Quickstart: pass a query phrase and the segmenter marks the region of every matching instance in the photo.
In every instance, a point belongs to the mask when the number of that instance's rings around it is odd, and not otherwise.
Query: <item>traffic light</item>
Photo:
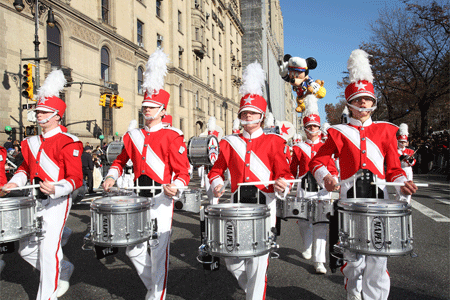
[[[106,97],[107,95],[105,94],[103,94],[100,96],[99,105],[105,107],[106,105]]]
[[[124,99],[121,97],[117,95],[116,98],[116,107],[119,108],[119,109],[123,107],[123,103]]]
[[[111,95],[110,98],[110,103],[109,107],[112,108],[117,106],[117,96],[115,95]]]
[[[86,129],[89,133],[91,130],[91,121],[87,121],[86,124]]]
[[[25,134],[26,136],[30,136],[37,135],[37,131],[35,126],[33,125],[29,126],[26,126]]]
[[[24,70],[23,73],[24,77],[23,78],[22,89],[23,87],[22,96],[34,101],[33,96],[34,98],[33,91],[33,87],[32,68],[33,64],[29,63],[24,65],[23,66]]]
[[[95,123],[93,131],[93,135],[95,138],[99,138],[102,134],[102,131],[100,127],[96,124]]]

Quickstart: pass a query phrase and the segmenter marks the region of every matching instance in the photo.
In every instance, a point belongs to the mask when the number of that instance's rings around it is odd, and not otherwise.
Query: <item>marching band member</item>
[[[219,197],[223,195],[224,176],[225,170],[229,169],[231,180],[232,199],[236,202],[247,203],[256,203],[258,197],[261,203],[270,206],[271,227],[275,227],[276,211],[276,204],[275,193],[284,197],[289,191],[290,186],[283,179],[293,179],[289,169],[290,155],[285,139],[276,134],[267,134],[263,132],[261,125],[264,119],[267,104],[262,95],[262,87],[264,83],[265,75],[259,63],[255,62],[246,67],[243,78],[244,84],[240,87],[240,92],[243,96],[241,99],[238,114],[243,130],[239,135],[233,134],[225,137],[221,140],[219,157],[208,175],[215,196]],[[246,299],[265,299],[266,285],[266,273],[268,265],[268,254],[257,257],[244,259],[236,258],[225,258],[226,267],[237,279],[240,287],[246,292]],[[262,185],[241,187],[240,191],[241,199],[238,199],[238,183],[275,180],[275,185]]]
[[[372,122],[371,113],[376,107],[377,100],[374,93],[373,78],[367,53],[362,50],[358,49],[353,51],[348,62],[350,84],[346,87],[345,95],[350,112],[349,124],[334,125],[328,129],[328,139],[308,165],[318,182],[323,182],[328,192],[336,189],[336,181],[326,167],[333,153],[340,159],[341,177],[344,180],[353,176],[361,169],[366,173],[362,178],[357,178],[355,186],[352,181],[341,186],[340,198],[376,198],[376,195],[387,198],[388,194],[386,190],[378,192],[379,188],[370,184],[371,181],[384,182],[384,181],[405,183],[400,190],[405,195],[410,195],[418,189],[415,184],[407,179],[404,172],[401,168],[396,147],[396,138],[397,126],[386,122]],[[345,287],[347,291],[347,299],[352,299],[379,300],[388,298],[390,287],[390,279],[387,270],[387,257],[356,254],[344,250],[345,263],[341,270],[345,277]],[[373,176],[370,180],[366,180],[366,175]]]
[[[408,145],[408,124],[402,123],[399,127],[398,138],[397,136],[398,144],[398,152],[401,164],[401,166],[405,173],[408,180],[411,181],[413,180],[413,175],[412,166],[415,166],[416,161],[413,157],[415,153],[412,149],[406,148]],[[406,196],[406,200],[409,204],[411,201],[411,195]]]
[[[7,183],[6,170],[5,170],[7,155],[7,151],[5,147],[0,146],[0,188]],[[6,263],[5,264],[4,260],[0,259],[0,275]],[[3,196],[4,193],[0,192],[0,196]]]
[[[182,132],[176,128],[163,126],[162,120],[165,114],[170,95],[164,89],[164,77],[167,72],[167,55],[159,48],[150,56],[144,76],[143,88],[145,92],[142,104],[142,110],[145,120],[145,128],[134,129],[126,133],[123,138],[124,148],[113,163],[106,177],[103,187],[107,191],[112,187],[129,159],[132,159],[135,178],[135,183],[140,186],[163,186],[163,192],[148,190],[141,190],[138,195],[146,197],[153,197],[153,205],[150,211],[151,219],[156,218],[159,236],[157,246],[150,246],[150,256],[147,250],[147,242],[133,246],[127,247],[126,253],[133,263],[140,277],[148,291],[145,299],[165,299],[169,261],[169,250],[173,211],[173,196],[180,196],[179,188],[187,186],[190,180],[189,171],[189,162]]]
[[[305,142],[296,143],[293,147],[293,154],[292,161],[290,166],[292,175],[297,178],[302,178],[302,181],[297,190],[297,197],[304,198],[313,198],[318,196],[317,194],[320,188],[316,181],[309,171],[308,164],[323,144],[320,138],[320,117],[318,112],[317,99],[314,95],[309,95],[305,97],[305,105],[306,107],[303,120],[304,128],[307,138]],[[326,261],[326,240],[328,228],[328,224],[324,223],[315,223],[311,220],[298,220],[298,223],[302,240],[302,254],[305,259],[312,259],[317,274],[326,274],[326,269],[324,265]],[[328,171],[334,176],[338,175],[333,159],[329,159],[327,166]],[[314,244],[314,253],[311,252]],[[327,196],[331,199],[331,195]]]
[[[240,122],[239,118],[237,118],[233,121],[233,125],[232,132],[234,134],[239,134],[240,132]]]
[[[43,216],[42,230],[43,238],[30,237],[20,240],[19,253],[27,262],[40,271],[40,285],[36,299],[56,299],[66,292],[69,287],[69,279],[73,271],[73,265],[69,262],[62,260],[63,256],[61,246],[63,231],[72,203],[71,193],[82,185],[83,179],[81,156],[83,149],[82,144],[76,136],[63,132],[59,124],[65,112],[66,104],[58,97],[59,93],[64,87],[66,82],[62,70],[55,70],[49,74],[43,85],[38,91],[38,102],[36,108],[37,121],[43,132],[41,135],[30,137],[21,142],[21,147],[24,160],[13,177],[3,188],[4,190],[25,185],[28,180],[33,183],[38,183],[40,187],[36,196],[38,200],[37,216]]]

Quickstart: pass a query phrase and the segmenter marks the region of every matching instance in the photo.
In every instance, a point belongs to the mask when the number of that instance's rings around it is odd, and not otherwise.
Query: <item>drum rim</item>
[[[19,208],[27,208],[34,207],[36,204],[36,200],[32,198],[26,197],[11,197],[9,198],[3,198],[0,202],[0,211],[5,211],[14,209]]]
[[[362,210],[360,209],[366,210],[370,209],[371,210],[405,210],[410,209],[411,205],[405,202],[395,200],[387,199],[365,198],[351,198],[347,199],[339,199],[337,205],[345,210],[347,208],[357,210]]]
[[[257,204],[235,203],[222,203],[220,204],[215,204],[207,206],[205,210],[205,216],[218,217],[238,218],[247,217],[266,216],[270,216],[270,209],[267,205],[263,204]]]

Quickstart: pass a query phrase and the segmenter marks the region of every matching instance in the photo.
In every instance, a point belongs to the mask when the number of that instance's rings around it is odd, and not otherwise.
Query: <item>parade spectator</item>
[[[91,155],[92,149],[90,146],[86,145],[84,148],[84,151],[81,157],[82,163],[83,173],[83,177],[87,184],[88,188],[88,193],[93,193],[93,177],[94,163]]]
[[[12,138],[10,137],[8,137],[6,142],[5,142],[3,146],[6,150],[7,149],[13,148]]]

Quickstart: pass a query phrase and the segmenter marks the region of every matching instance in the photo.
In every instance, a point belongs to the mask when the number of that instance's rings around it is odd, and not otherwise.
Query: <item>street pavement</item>
[[[414,252],[418,257],[404,256],[388,258],[388,267],[391,279],[391,290],[389,299],[417,300],[428,299],[433,300],[450,299],[449,277],[450,273],[449,262],[450,187],[444,176],[417,175],[414,181],[431,184],[426,188],[421,188],[413,198]],[[87,300],[108,299],[144,299],[146,290],[129,259],[125,254],[125,249],[121,247],[118,254],[97,260],[93,251],[82,250],[83,238],[87,234],[90,221],[89,199],[102,196],[98,194],[87,197],[81,202],[73,206],[67,224],[74,232],[64,249],[65,258],[75,264],[75,270],[70,281],[71,287],[61,300],[83,299]],[[170,257],[170,269],[168,277],[167,299],[186,300],[212,300],[245,299],[245,295],[223,263],[217,271],[204,270],[201,264],[197,262],[198,248],[200,243],[199,214],[178,210],[174,210]],[[279,258],[270,260],[267,276],[267,300],[298,299],[326,300],[346,299],[342,274],[338,271],[332,274],[329,269],[327,275],[316,275],[311,261],[303,259],[299,250],[301,245],[296,220],[282,221],[281,234],[277,241],[280,247],[277,251]],[[0,299],[35,299],[38,287],[39,273],[30,266],[16,253],[2,255],[7,265],[1,274]],[[200,187],[200,179],[195,175],[189,186],[194,189]],[[223,198],[231,196],[227,192]]]

